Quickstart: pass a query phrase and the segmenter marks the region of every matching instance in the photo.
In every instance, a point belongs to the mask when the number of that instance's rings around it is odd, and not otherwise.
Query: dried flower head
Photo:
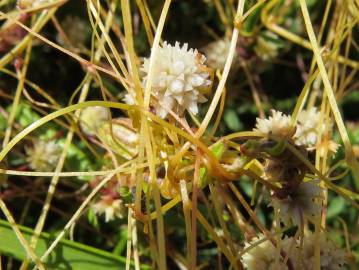
[[[286,115],[279,111],[271,110],[271,114],[273,115],[268,118],[264,119],[257,118],[256,121],[257,121],[255,131],[258,131],[266,135],[272,135],[277,137],[286,138],[290,138],[294,135],[295,131],[295,127],[291,124],[291,117],[287,115]]]
[[[273,206],[279,209],[280,218],[284,223],[289,224],[291,220],[293,224],[299,226],[304,224],[305,220],[312,220],[316,215],[320,214],[321,210],[321,206],[317,200],[322,197],[322,189],[319,187],[317,179],[312,181],[304,182],[300,183],[298,187],[292,192],[282,199],[278,198],[274,198],[272,202]]]
[[[106,122],[110,119],[110,117],[108,109],[104,107],[98,106],[90,106],[92,107],[87,107],[82,110],[80,116],[80,126],[84,133],[88,135],[95,135],[100,127]]]
[[[26,160],[29,164],[30,168],[37,171],[53,171],[56,166],[61,154],[62,149],[60,145],[56,141],[52,141],[36,140],[32,148],[25,148],[27,156]]]
[[[100,216],[104,214],[105,216],[105,222],[108,222],[113,220],[116,218],[123,218],[124,214],[125,208],[121,199],[114,199],[110,196],[102,196],[100,200],[94,204],[92,204],[92,210],[93,208],[95,214]]]
[[[157,99],[160,106],[156,108],[156,112],[162,119],[167,116],[168,110],[172,110],[179,115],[183,114],[186,109],[194,114],[198,114],[198,104],[207,101],[204,94],[209,88],[212,82],[209,80],[210,74],[204,63],[206,59],[203,55],[199,54],[197,50],[189,49],[186,42],[181,48],[177,41],[174,47],[164,41],[163,46],[158,49],[153,72],[152,95]],[[149,70],[150,58],[145,58],[142,70],[145,74],[143,84],[145,84],[148,76]]]

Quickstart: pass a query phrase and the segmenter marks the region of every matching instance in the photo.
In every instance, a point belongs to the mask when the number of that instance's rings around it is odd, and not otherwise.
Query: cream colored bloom
[[[165,118],[168,114],[167,110],[172,110],[176,113],[182,115],[186,109],[194,114],[198,114],[198,104],[207,101],[203,94],[210,86],[211,82],[209,79],[210,75],[204,64],[206,58],[195,50],[189,48],[186,42],[181,48],[177,41],[174,47],[165,42],[158,50],[154,65],[152,86],[151,87],[152,95],[157,99],[160,106],[156,107],[156,112],[161,118]],[[142,70],[145,74],[143,85],[145,85],[148,76],[150,59],[146,58],[143,65]],[[129,96],[125,96],[129,101],[133,100]]]
[[[283,199],[274,198],[272,202],[273,206],[279,208],[281,218],[284,223],[289,224],[291,220],[293,224],[298,226],[302,224],[307,220],[312,220],[316,215],[320,214],[321,210],[321,206],[317,200],[322,197],[322,190],[317,183],[320,181],[312,180],[314,181],[305,182],[301,183],[297,189],[294,192]]]
[[[287,270],[288,268],[286,264],[284,263],[282,258],[275,246],[268,240],[263,240],[263,234],[258,237],[253,238],[252,241],[245,243],[245,247],[248,251],[242,256],[242,262],[245,269],[250,270]],[[287,245],[291,243],[287,240],[288,241],[282,241],[282,245]],[[257,241],[263,241],[259,245]]]
[[[129,160],[136,156],[138,152],[139,135],[137,133],[135,129],[133,129],[130,119],[124,118],[120,118],[116,119],[113,119],[112,123],[108,122],[105,123],[98,129],[97,136],[103,144],[123,158]]]
[[[99,106],[90,106],[92,107],[87,107],[82,110],[80,116],[80,126],[84,133],[88,135],[95,135],[100,126],[101,126],[110,119],[110,116],[107,108]]]
[[[102,198],[101,200],[92,205],[95,214],[100,216],[104,214],[105,216],[105,222],[108,222],[113,220],[116,218],[123,218],[125,209],[122,200],[118,199],[114,200],[110,198]]]
[[[344,266],[345,260],[345,254],[344,250],[340,249],[335,246],[333,242],[327,239],[324,233],[321,233],[319,242],[320,244],[320,260],[321,270],[342,270]],[[315,256],[314,254],[316,243],[315,234],[308,232],[305,236],[303,240],[303,248],[302,259],[303,257],[301,269],[309,270],[314,269]]]
[[[299,113],[298,118],[298,123],[297,130],[295,136],[296,140],[295,141],[297,145],[304,145],[309,148],[314,147],[317,141],[317,137],[318,127],[320,124],[320,113],[318,112],[316,107],[313,107],[308,110],[303,110]]]
[[[330,152],[335,153],[339,146],[334,141],[330,140],[328,132],[332,126],[321,122],[321,112],[318,111],[316,107],[309,108],[311,109],[301,111],[298,116],[298,122],[295,136],[294,137],[296,145],[304,145],[307,149],[309,151],[317,149],[322,157],[324,155],[324,151],[326,148]],[[318,138],[319,133],[323,134],[320,142],[318,142]]]
[[[256,246],[256,242],[263,240],[263,235],[259,235],[250,242],[244,244],[247,251],[241,259],[246,270],[286,270],[288,269],[287,265],[283,263],[283,258],[275,247],[268,239]],[[313,270],[315,257],[314,252],[316,244],[314,234],[310,232],[305,232],[303,239],[303,245],[301,250],[300,245],[300,239],[295,239],[292,237],[286,237],[280,241],[280,247],[289,257],[293,266],[297,269],[306,270]],[[319,242],[320,246],[320,258],[321,270],[342,270],[345,263],[345,252],[341,249],[336,247],[333,242],[329,241],[326,237],[324,233],[321,233]]]
[[[136,96],[135,92],[130,92],[126,94],[125,95],[123,99],[124,102],[129,105],[133,105],[137,104],[136,101]]]
[[[62,150],[60,146],[54,141],[50,141],[36,140],[32,148],[25,148],[27,156],[26,160],[29,164],[30,168],[37,171],[50,171],[54,170],[59,160]]]
[[[261,36],[261,35],[258,36],[256,46],[255,44],[254,50],[258,57],[265,61],[267,61],[276,58],[278,55],[278,48],[279,50],[278,44],[275,43],[271,40],[275,40],[279,38],[278,37],[277,35],[271,32],[266,31],[265,36]]]
[[[210,67],[218,69],[223,70],[229,50],[230,46],[230,40],[226,38],[223,38],[210,43],[204,48],[204,52],[207,58],[207,63]]]
[[[295,131],[295,127],[292,126],[291,121],[291,117],[287,115],[286,115],[279,111],[271,110],[271,114],[273,115],[268,118],[264,119],[258,118],[255,120],[257,121],[255,131],[258,131],[266,135],[272,135],[278,137],[284,138],[288,138],[292,137]]]

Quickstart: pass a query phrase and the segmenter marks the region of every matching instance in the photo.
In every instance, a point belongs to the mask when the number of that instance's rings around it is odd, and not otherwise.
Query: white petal
[[[174,62],[172,71],[173,73],[178,75],[182,73],[183,73],[184,69],[185,69],[185,65],[183,61],[177,61],[175,62]]]
[[[175,80],[170,84],[169,89],[170,91],[175,94],[179,94],[179,93],[183,92],[184,88],[184,82],[180,80]]]

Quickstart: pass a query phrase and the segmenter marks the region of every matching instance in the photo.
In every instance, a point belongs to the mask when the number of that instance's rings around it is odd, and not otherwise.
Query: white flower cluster
[[[311,109],[301,111],[298,116],[298,121],[296,133],[294,137],[296,145],[305,145],[308,151],[315,150],[317,144],[318,138],[318,133],[327,133],[328,129],[332,128],[332,125],[321,124],[321,114],[316,107],[309,108]],[[340,146],[333,141],[325,137],[324,137],[321,144],[316,148],[319,150],[321,155],[323,155],[321,152],[323,152],[323,148],[327,148],[329,152],[336,153],[337,149]]]
[[[127,160],[131,159],[138,154],[138,150],[139,136],[136,131],[132,126],[132,122],[125,118],[118,118],[112,120],[114,121],[104,123],[97,131],[97,136],[103,144],[121,157]]]
[[[336,247],[333,242],[327,239],[323,233],[320,236],[320,253],[321,255],[320,260],[321,270],[341,270],[344,268],[345,256],[345,251]],[[303,251],[302,256],[306,259],[303,260],[302,269],[313,269],[314,261],[315,263],[315,258],[314,254],[316,243],[315,234],[309,233],[304,237],[303,246]]]
[[[279,269],[284,270],[288,269],[277,249],[273,245],[270,241],[266,240],[263,241],[263,235],[259,235],[261,236],[253,238],[251,242],[245,242],[245,249],[249,250],[242,256],[242,262],[245,269],[250,270],[265,270],[263,269],[272,270],[277,270]],[[282,241],[282,246],[284,246],[287,242]],[[262,241],[259,245],[258,241]]]
[[[32,148],[25,148],[27,156],[26,160],[29,164],[31,169],[38,171],[52,171],[56,166],[61,154],[62,148],[54,141],[36,140]]]
[[[83,132],[88,135],[95,135],[100,127],[110,119],[110,117],[108,109],[104,107],[98,106],[90,106],[92,107],[87,107],[82,110],[80,116],[80,126]]]
[[[181,47],[177,41],[174,47],[164,41],[163,46],[158,49],[154,64],[153,79],[151,90],[152,95],[157,99],[160,106],[155,107],[157,115],[164,119],[167,115],[169,110],[173,110],[177,114],[182,115],[186,109],[194,114],[198,114],[198,104],[207,101],[204,94],[209,89],[211,82],[209,79],[210,75],[208,69],[204,64],[206,58],[196,50],[188,49],[188,44],[186,43]],[[148,77],[149,69],[150,59],[146,58],[141,69],[145,74],[143,81],[144,86]],[[135,102],[132,94],[126,94],[125,101],[131,104]]]
[[[99,201],[94,204],[92,204],[92,210],[93,208],[95,214],[100,216],[104,214],[105,216],[105,222],[108,222],[113,220],[116,218],[122,218],[124,215],[125,207],[124,209],[123,201],[119,199],[115,199],[109,198],[105,197],[102,197]]]
[[[268,61],[277,57],[278,55],[278,48],[279,50],[278,44],[274,41],[278,39],[277,35],[271,32],[266,31],[264,36],[260,35],[258,36],[254,50],[258,57],[264,61]]]
[[[207,58],[207,62],[209,66],[214,67],[212,68],[223,70],[226,60],[226,58],[229,52],[230,46],[230,40],[226,38],[222,38],[222,39],[217,40],[208,44],[204,49],[204,52]],[[233,56],[236,58],[237,55]]]
[[[258,131],[266,135],[272,135],[277,137],[286,138],[291,138],[293,135],[295,131],[295,127],[291,124],[291,117],[287,115],[286,115],[279,111],[271,110],[271,115],[268,119],[264,119],[258,118],[255,120],[257,121],[255,131]]]
[[[263,236],[261,235],[255,238],[249,243],[245,243],[245,247],[249,250],[243,255],[242,260],[245,269],[250,270],[262,270],[266,269],[271,270],[285,270],[289,268],[284,264],[283,257],[278,253],[278,249],[268,240],[262,242],[258,245],[255,245],[256,242],[263,240]],[[286,252],[294,266],[300,266],[294,269],[309,270],[314,269],[314,261],[315,259],[314,252],[316,244],[315,239],[315,234],[308,232],[304,234],[302,250],[300,246],[300,240],[292,237],[282,239],[280,246],[282,250]],[[343,269],[345,258],[345,252],[341,249],[336,247],[333,242],[329,241],[326,237],[324,233],[320,233],[320,258],[321,270],[339,270]]]
[[[272,203],[273,207],[279,208],[279,212],[281,220],[286,224],[289,224],[291,220],[293,224],[299,226],[304,223],[305,220],[313,220],[313,218],[321,212],[321,206],[318,201],[322,196],[322,190],[319,186],[319,181],[313,180],[314,181],[305,182],[301,183],[297,189],[292,193],[283,199],[273,198]]]
[[[316,107],[312,107],[311,109],[301,111],[298,116],[298,123],[297,130],[295,136],[297,146],[298,145],[305,145],[308,147],[313,147],[316,145],[317,139],[318,126],[320,125],[320,113],[318,112]]]
[[[307,110],[303,110],[299,113],[298,117],[298,121],[296,126],[292,126],[292,119],[290,115],[286,115],[279,111],[271,110],[271,117],[264,119],[257,118],[256,128],[254,130],[262,133],[266,135],[272,135],[278,137],[287,139],[292,138],[296,145],[304,145],[308,151],[314,150],[317,143],[318,137],[319,132],[326,132],[329,128],[324,124],[320,124],[321,116],[320,112],[318,112],[316,107]],[[323,147],[327,147],[329,151],[335,153],[338,147],[338,145],[333,141],[328,139]]]

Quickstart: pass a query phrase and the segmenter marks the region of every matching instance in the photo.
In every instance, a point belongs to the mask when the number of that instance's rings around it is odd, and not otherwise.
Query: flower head
[[[109,196],[102,196],[100,201],[99,201],[92,205],[95,214],[100,215],[105,215],[105,222],[108,222],[113,220],[116,218],[122,218],[124,215],[124,211],[125,209],[122,200],[118,199],[114,199]]]
[[[224,67],[226,60],[226,58],[229,52],[230,44],[230,40],[226,38],[222,38],[222,39],[217,40],[208,44],[204,49],[205,54],[207,58],[207,61],[208,65],[214,68],[222,70]]]
[[[324,154],[324,149],[327,148],[330,152],[334,153],[337,151],[338,145],[328,137],[328,132],[332,125],[323,123],[321,123],[321,114],[316,107],[309,108],[311,109],[301,111],[298,116],[298,121],[296,133],[294,137],[295,143],[298,145],[304,145],[309,151],[315,149],[318,145],[317,149],[322,157]],[[318,134],[323,132],[322,140],[318,143]]]
[[[104,107],[98,106],[94,106],[90,107],[87,107],[82,110],[80,116],[80,124],[81,128],[85,134],[90,135],[95,135],[100,126],[101,126],[110,119],[110,116],[108,111],[109,110]]]
[[[174,47],[165,42],[158,50],[154,65],[153,75],[153,80],[151,88],[152,95],[158,100],[160,107],[156,107],[156,112],[162,119],[167,116],[168,110],[172,110],[176,113],[182,115],[186,109],[194,114],[198,114],[198,104],[207,101],[204,94],[209,88],[212,82],[209,80],[210,74],[204,64],[206,59],[203,55],[199,54],[197,50],[189,49],[186,42],[181,48],[177,41]],[[142,70],[145,74],[143,83],[145,84],[148,78],[150,59],[146,58],[143,65]]]
[[[343,269],[344,264],[345,260],[345,254],[344,250],[336,247],[333,242],[328,239],[327,238],[324,233],[321,233],[319,241],[320,247],[320,260],[321,270],[339,270]],[[302,257],[305,258],[302,262],[302,269],[313,269],[314,264],[315,260],[315,249],[316,243],[315,234],[308,232],[305,236],[303,240],[303,252]]]
[[[259,237],[255,237],[252,241],[245,243],[245,247],[247,251],[241,259],[246,270],[261,270],[265,269],[278,270],[285,270],[289,268],[284,263],[283,256],[278,253],[278,249],[268,240],[264,240],[264,236],[260,234]],[[301,241],[292,237],[286,237],[280,241],[280,247],[286,254],[291,261],[292,264],[299,267],[298,269],[306,270],[310,270],[314,269],[315,255],[314,256],[315,246],[317,245],[314,234],[308,231],[303,235],[303,245],[301,248]],[[345,262],[345,252],[341,249],[336,247],[333,242],[327,239],[324,233],[321,233],[319,242],[320,246],[320,258],[321,270],[342,270]]]
[[[247,251],[242,258],[243,266],[248,270],[261,270],[265,269],[272,270],[279,270],[277,269],[285,270],[289,269],[285,263],[284,263],[283,259],[276,248],[269,240],[265,240],[262,234],[258,235],[260,236],[252,239],[252,241],[245,243],[245,247]],[[286,241],[282,241],[282,246],[287,246],[289,242],[287,239]]]
[[[271,32],[266,31],[263,35],[258,36],[256,45],[254,48],[254,50],[258,57],[264,61],[267,61],[276,58],[278,55],[278,51],[281,46],[279,45],[278,41],[279,39],[277,35]]]
[[[295,141],[297,145],[304,145],[308,147],[308,148],[313,147],[314,147],[317,141],[317,137],[318,127],[320,123],[320,113],[318,112],[316,107],[312,107],[311,109],[307,110],[303,110],[299,113],[298,118],[298,125],[297,130],[295,136]]]
[[[30,168],[37,171],[52,171],[55,167],[60,157],[62,149],[55,141],[36,140],[32,148],[25,148],[27,156],[26,160],[29,164]]]
[[[316,200],[321,197],[322,189],[318,186],[318,181],[314,180],[313,181],[305,182],[301,183],[297,188],[284,199],[274,198],[272,204],[278,208],[280,212],[280,216],[284,223],[288,224],[292,220],[293,224],[298,226],[304,223],[304,220],[308,219],[311,220],[316,215],[320,214],[321,209],[321,205]]]
[[[136,131],[132,126],[132,122],[127,118],[118,118],[111,121],[113,122],[106,122],[98,129],[97,136],[103,144],[121,157],[127,160],[129,160],[136,156],[138,152],[138,147],[139,137]]]
[[[295,127],[291,124],[291,117],[287,115],[286,115],[279,111],[271,110],[271,114],[273,115],[268,118],[264,119],[257,118],[256,129],[253,130],[258,131],[266,135],[272,135],[283,138],[291,138],[293,135],[295,131]]]

